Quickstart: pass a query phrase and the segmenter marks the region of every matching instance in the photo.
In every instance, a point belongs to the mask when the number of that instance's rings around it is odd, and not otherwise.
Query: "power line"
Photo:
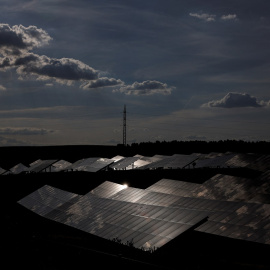
[[[123,118],[123,145],[126,146],[126,105],[124,105]]]

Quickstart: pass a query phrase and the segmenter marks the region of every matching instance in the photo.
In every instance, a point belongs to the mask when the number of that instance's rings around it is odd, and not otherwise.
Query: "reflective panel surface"
[[[44,217],[67,225],[81,230],[107,239],[120,239],[123,243],[132,242],[136,248],[158,248],[165,244],[174,238],[207,219],[207,213],[194,210],[189,211],[182,209],[178,209],[161,206],[149,205],[98,197],[97,194],[104,194],[101,192],[94,195],[90,192],[83,196],[60,190],[50,186],[44,186],[17,202],[32,211]],[[108,189],[109,183],[105,183],[104,186]],[[138,190],[130,189],[131,193]]]

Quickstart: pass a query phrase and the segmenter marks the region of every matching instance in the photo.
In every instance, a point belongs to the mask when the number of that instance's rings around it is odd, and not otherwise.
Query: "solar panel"
[[[158,182],[151,186],[146,189],[147,190],[152,191],[165,193],[182,196],[185,197],[189,197],[193,196],[193,193],[195,189],[201,186],[200,184],[182,181],[174,181],[167,179],[162,179],[158,181]]]
[[[113,157],[110,159],[114,160],[114,162],[121,160],[122,159],[126,157],[118,155]]]
[[[175,169],[178,168],[183,168],[187,166],[193,162],[198,158],[196,155],[184,155],[177,154],[170,156],[166,156],[162,158],[141,167],[139,168],[142,169],[148,169],[167,168]]]
[[[203,198],[214,199],[232,201],[244,201],[249,202],[268,203],[268,196],[264,197],[258,197],[258,194],[270,194],[270,186],[268,181],[260,180],[260,176],[254,179],[250,179],[242,177],[227,175],[218,174],[205,181],[203,184],[199,185],[193,190],[192,195],[195,197],[201,197]],[[252,199],[257,196],[256,200]]]
[[[72,163],[69,162],[65,160],[60,160],[56,162],[52,165],[52,171],[57,172],[62,171],[66,168],[72,164]]]
[[[235,154],[231,154],[225,155],[209,158],[200,159],[200,158],[196,160],[196,164],[195,167],[198,168],[208,167],[212,168],[221,167],[221,168],[228,167],[227,162],[235,156],[237,154],[233,153]],[[231,167],[236,167],[235,165],[231,165]]]
[[[231,160],[230,160],[225,163],[229,166],[244,167],[264,172],[270,169],[270,155],[264,155],[251,153],[247,154],[241,154],[243,153],[235,155]]]
[[[251,241],[259,242],[264,244],[268,243],[268,236],[270,233],[270,204],[254,204],[256,203],[230,201],[204,198],[200,196],[201,197],[179,197],[179,200],[176,200],[168,206],[173,207],[179,207],[189,209],[195,209],[203,211],[209,211],[209,218],[207,222],[200,226],[196,230],[203,232],[234,238]],[[164,191],[166,196],[168,196],[168,188],[174,188],[179,185],[181,187],[181,181],[178,185],[177,180],[162,179],[148,188],[146,189],[149,191],[156,189],[152,187],[158,186],[161,187],[159,191],[160,192]],[[153,203],[152,199],[147,202],[147,197],[151,195],[150,193],[138,201],[138,202]],[[162,203],[161,196],[160,198],[154,202],[156,203]],[[248,237],[251,233],[255,237]],[[178,197],[178,196],[170,194],[170,196]],[[199,188],[197,191],[202,192]],[[208,191],[211,191],[210,187]]]
[[[13,174],[18,174],[20,173],[29,171],[29,168],[23,164],[21,163],[20,163],[16,165],[11,168],[10,167],[10,172]]]
[[[34,165],[42,162],[42,160],[40,159],[38,159],[36,160],[28,165],[30,165],[30,167]]]
[[[150,161],[148,161],[141,159],[137,160],[134,162],[135,163],[130,165],[126,168],[127,170],[132,169],[139,168],[148,164],[152,162]]]
[[[0,175],[7,175],[11,174],[11,171],[10,170],[6,170],[2,168],[0,168]]]
[[[101,158],[97,157],[91,157],[89,158],[83,159],[80,163],[73,166],[73,170],[80,171],[87,171],[90,166],[99,159]]]
[[[109,198],[110,197],[121,190],[126,188],[126,186],[111,182],[107,181],[104,181],[103,183],[98,186],[94,189],[89,192],[92,194],[101,197],[105,198]]]
[[[38,214],[44,217],[70,226],[106,239],[119,239],[124,243],[128,241],[133,243],[136,248],[159,248],[181,234],[199,224],[207,219],[207,215],[198,211],[189,211],[188,213],[181,209],[170,209],[166,207],[140,204],[98,197],[90,193],[82,196],[63,191],[49,186],[44,186],[17,202]],[[176,211],[175,216],[170,215],[171,211]]]
[[[135,160],[136,161],[139,160],[139,157],[126,157],[122,159],[117,161],[111,165],[110,164],[110,168],[117,170],[121,170],[125,169],[130,166],[131,166],[132,169],[134,165]]]
[[[92,163],[81,166],[81,164],[77,169],[77,170],[81,170],[91,172],[96,172],[102,170],[106,168],[111,164],[114,163],[114,160],[105,158],[100,158],[98,159],[93,161]]]
[[[39,172],[43,172],[41,171],[46,172],[47,170],[50,171],[51,171],[51,166],[56,162],[58,161],[56,160],[39,160],[38,162],[33,164],[33,165],[30,166],[29,171],[32,172],[38,173]]]
[[[267,234],[270,228],[270,205],[241,202],[213,200],[203,198],[189,197],[182,197],[178,195],[171,194],[167,191],[177,187],[186,186],[184,182],[182,181],[166,179],[162,179],[145,190],[129,187],[125,189],[114,189],[114,192],[106,194],[108,198],[123,201],[129,201],[147,205],[166,206],[166,207],[182,209],[182,211],[187,211],[186,214],[187,217],[190,210],[198,210],[202,213],[209,214],[209,220],[202,226],[207,226],[208,221],[210,225],[209,230],[198,230],[210,233],[217,234],[223,236],[251,241],[246,232],[248,228],[254,234],[260,234],[259,230],[263,229]],[[112,185],[115,187],[121,187],[121,185],[107,182],[105,188],[109,191]],[[153,186],[158,186],[163,189],[158,192],[153,191]],[[175,213],[168,211],[168,215],[175,218]],[[191,188],[193,183],[185,183]],[[260,237],[260,241],[263,241],[264,237]],[[162,193],[163,190],[166,193]],[[95,191],[98,187],[94,189]]]
[[[79,160],[78,160],[74,162],[68,166],[63,169],[63,171],[72,171],[76,169],[79,164],[80,164],[86,159],[81,159]]]
[[[62,171],[89,171],[91,167],[90,165],[97,161],[98,160],[102,158],[98,157],[91,157],[89,158],[85,158],[78,160],[70,165],[64,168]]]

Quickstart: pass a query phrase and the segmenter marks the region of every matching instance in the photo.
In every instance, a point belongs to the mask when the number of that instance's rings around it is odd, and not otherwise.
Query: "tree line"
[[[171,141],[162,141],[150,142],[132,143],[131,145],[123,146],[122,147],[126,152],[131,154],[152,155],[158,154],[165,155],[180,154],[203,153],[217,152],[222,153],[230,152],[247,153],[270,154],[270,142],[264,141],[254,141],[232,140],[206,141],[201,141],[197,140],[193,141],[180,141],[175,140]],[[122,146],[118,145],[120,148]]]

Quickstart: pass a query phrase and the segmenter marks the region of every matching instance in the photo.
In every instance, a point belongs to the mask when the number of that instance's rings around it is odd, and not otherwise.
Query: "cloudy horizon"
[[[19,145],[114,145],[122,142],[123,116],[124,104],[127,109],[127,143],[162,140],[203,140],[207,141],[222,140],[269,141],[270,128],[268,123],[270,116],[269,42],[270,18],[268,12],[270,5],[267,1],[222,1],[218,3],[194,1],[150,1],[146,3],[141,1],[78,1],[64,0],[56,3],[52,1],[35,1],[3,0],[1,4],[0,47],[0,146]]]

